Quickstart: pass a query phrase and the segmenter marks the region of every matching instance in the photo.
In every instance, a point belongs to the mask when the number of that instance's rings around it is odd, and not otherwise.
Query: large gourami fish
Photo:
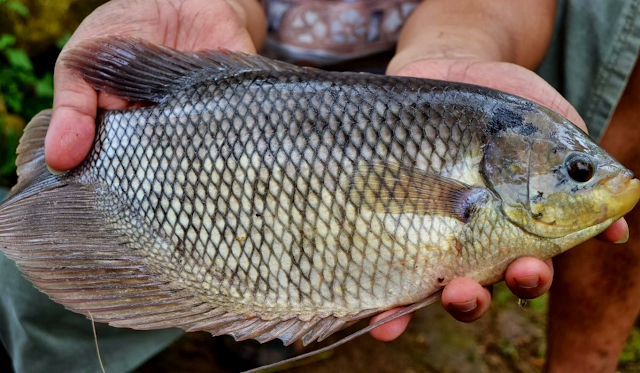
[[[278,337],[286,343],[301,339],[306,343],[324,338],[355,321],[398,306],[436,302],[440,290],[453,278],[465,276],[487,285],[501,280],[508,265],[521,255],[548,259],[594,236],[631,210],[640,197],[640,182],[578,128],[551,110],[516,96],[478,86],[413,78],[332,72],[298,67],[260,57],[213,50],[189,54],[131,39],[113,37],[86,42],[62,56],[64,63],[97,89],[136,101],[148,101],[152,106],[99,113],[94,146],[82,166],[58,176],[45,171],[43,146],[50,112],[41,113],[28,125],[18,151],[19,181],[10,198],[0,206],[0,247],[38,289],[72,310],[115,326],[142,329],[175,327],[267,341]]]

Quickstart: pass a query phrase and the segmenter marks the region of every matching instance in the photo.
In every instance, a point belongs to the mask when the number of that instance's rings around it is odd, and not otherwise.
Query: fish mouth
[[[626,191],[628,189],[633,189],[638,187],[640,182],[639,180],[634,178],[632,172],[626,169],[626,172],[622,172],[614,176],[609,177],[601,181],[601,184],[612,194],[616,195]]]
[[[633,178],[633,174],[626,173],[615,176],[603,181],[602,186],[610,196],[610,202],[608,208],[608,216],[622,217],[633,209],[640,199],[640,179]]]
[[[601,218],[596,221],[594,225],[588,226],[582,229],[564,236],[553,239],[554,243],[566,250],[597,235],[602,232],[617,220],[631,211],[636,205],[640,199],[640,181],[627,174],[624,178],[613,177],[604,181],[596,187],[596,194],[593,199],[608,201],[601,212]]]

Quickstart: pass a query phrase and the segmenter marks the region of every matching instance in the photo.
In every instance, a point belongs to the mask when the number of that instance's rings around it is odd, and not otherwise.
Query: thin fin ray
[[[275,363],[255,368],[244,372],[245,373],[256,373],[262,371],[273,370],[273,369],[290,363],[308,358],[322,353],[344,344],[378,327],[391,321],[434,303],[441,299],[442,290],[440,290],[420,301],[410,305],[404,306],[401,310],[394,314],[390,315],[383,319],[369,325],[340,340],[325,347],[288,359]]]
[[[489,194],[484,188],[471,186],[458,181],[416,168],[392,163],[378,163],[362,167],[353,178],[351,192],[351,199],[356,205],[376,211],[394,214],[408,213],[415,214],[439,214],[453,217],[466,223],[470,213],[477,203],[483,203]]]
[[[48,173],[44,159],[45,155],[44,150],[44,143],[51,117],[51,109],[46,109],[35,115],[25,128],[16,151],[17,155],[16,164],[17,168],[18,182],[12,189],[12,194],[16,193],[31,183],[40,176]]]
[[[247,71],[265,70],[278,71],[297,71],[310,70],[260,56],[228,51],[216,51],[208,50],[197,52],[184,52],[153,44],[141,39],[118,36],[111,36],[82,42],[78,46],[64,53],[61,58],[64,65],[80,73],[84,79],[96,89],[136,101],[161,102],[177,92],[188,88],[198,82],[213,80]]]

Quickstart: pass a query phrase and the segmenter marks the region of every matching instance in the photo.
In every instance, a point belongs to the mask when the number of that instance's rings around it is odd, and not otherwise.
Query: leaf
[[[24,98],[23,105],[23,110],[19,114],[24,118],[31,118],[41,111],[48,108],[52,107],[52,97],[42,97],[28,96]]]
[[[7,132],[4,126],[4,116],[0,116],[0,144],[2,147],[0,150],[0,176],[5,177],[14,173],[15,173],[15,162],[16,158],[15,151],[19,141],[19,134]]]
[[[46,72],[42,78],[36,80],[34,86],[36,95],[39,97],[53,97],[53,74],[50,72]]]
[[[62,50],[63,48],[69,40],[71,38],[72,34],[68,32],[66,32],[66,33],[55,41],[55,45],[58,49]]]
[[[5,160],[0,167],[0,176],[4,176],[15,173],[16,168],[15,164],[16,156],[12,154],[7,154],[5,158]]]
[[[24,17],[28,17],[30,13],[30,12],[27,6],[20,2],[15,0],[9,0],[6,4],[7,7],[20,15]]]
[[[24,50],[13,48],[7,48],[4,52],[7,58],[9,63],[12,67],[26,70],[31,71],[33,70],[33,66],[30,59],[28,55]]]
[[[8,34],[1,34],[0,37],[0,51],[1,51],[15,44],[16,39],[14,35]]]
[[[3,96],[5,103],[7,107],[10,112],[19,113],[22,111],[23,107],[22,102],[24,98],[24,93],[14,84],[10,84],[3,92]]]

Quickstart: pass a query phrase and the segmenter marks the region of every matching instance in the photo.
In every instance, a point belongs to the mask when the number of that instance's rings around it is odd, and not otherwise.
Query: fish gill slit
[[[528,153],[527,178],[526,198],[527,202],[527,210],[530,211],[531,207],[530,194],[530,190],[531,170],[531,152],[532,154],[531,148],[528,149]]]

